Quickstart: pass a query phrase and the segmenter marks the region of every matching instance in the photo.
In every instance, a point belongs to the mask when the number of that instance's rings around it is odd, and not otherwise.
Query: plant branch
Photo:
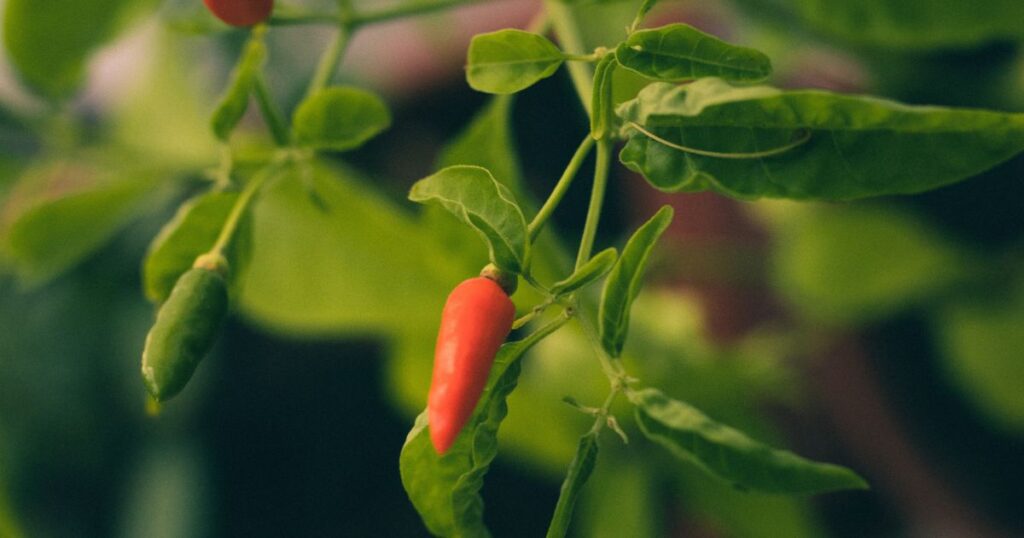
[[[220,158],[217,168],[209,172],[210,176],[214,182],[214,188],[220,190],[225,189],[231,185],[231,176],[234,165],[234,157],[230,147],[227,143],[222,143],[220,150]]]
[[[484,0],[422,0],[405,2],[396,5],[368,11],[361,13],[354,13],[350,20],[353,27],[428,13],[458,6],[482,2]]]
[[[324,24],[337,25],[339,22],[339,14],[333,13],[296,11],[274,16],[267,23],[272,26],[287,26],[317,24]]]
[[[278,158],[269,165],[258,172],[245,187],[233,206],[229,215],[214,245],[207,254],[215,256],[223,256],[228,246],[234,237],[241,222],[256,195],[269,179],[274,176],[282,164],[282,160]]]
[[[594,144],[594,139],[588,135],[579,146],[553,190],[546,201],[529,225],[529,238],[531,242],[535,241],[543,227],[563,198],[577,174],[580,167]]]
[[[595,165],[594,180],[586,221],[576,261],[575,268],[579,269],[590,259],[600,218],[611,163],[612,141],[605,139],[597,141],[597,161]]]
[[[353,8],[343,9],[339,12],[332,12],[312,11],[296,9],[273,16],[268,24],[275,26],[287,26],[313,24],[345,25],[352,29],[365,25],[383,22],[432,12],[463,5],[483,2],[485,0],[420,0],[422,1],[407,2],[392,6],[366,11],[361,13]]]
[[[290,142],[290,138],[287,125],[281,113],[273,101],[264,75],[261,70],[255,77],[254,92],[257,103],[266,122],[277,146],[282,147],[287,147]]]
[[[333,78],[336,70],[343,57],[352,33],[351,26],[347,26],[343,24],[339,24],[335,35],[331,43],[321,56],[316,70],[305,95],[308,97],[325,88]]]
[[[604,427],[614,420],[610,413],[611,407],[617,397],[622,391],[623,384],[615,384],[600,408],[596,409],[583,408],[587,412],[592,412],[594,416],[594,422],[590,430],[581,437],[577,455],[571,463],[563,483],[557,503],[545,538],[565,538],[570,524],[572,512],[578,495],[588,479],[596,462],[599,435]],[[612,424],[613,429],[623,435],[617,425]]]
[[[554,30],[565,52],[572,56],[587,54],[585,47],[570,6],[557,0],[546,0],[545,7]],[[593,73],[589,63],[581,62],[570,62],[566,66],[569,71],[573,84],[582,103],[589,116],[591,114],[590,107],[591,98],[593,91]]]

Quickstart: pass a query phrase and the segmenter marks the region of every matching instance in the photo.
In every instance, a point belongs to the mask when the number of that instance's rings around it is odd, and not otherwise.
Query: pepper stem
[[[518,286],[518,279],[517,275],[503,271],[493,264],[489,264],[481,270],[480,276],[491,280],[498,284],[508,296],[513,295]]]

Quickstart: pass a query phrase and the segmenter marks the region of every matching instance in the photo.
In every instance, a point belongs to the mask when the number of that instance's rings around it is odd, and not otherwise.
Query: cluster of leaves
[[[496,95],[518,92],[555,73],[564,62],[596,64],[590,109],[594,139],[626,141],[619,160],[661,190],[672,192],[711,190],[742,199],[765,197],[807,200],[839,200],[927,190],[973,175],[1024,150],[1024,120],[1020,115],[906,106],[874,98],[749,86],[770,76],[771,64],[763,53],[724,42],[685,24],[634,32],[589,54],[566,53],[540,34],[509,29],[476,37],[470,49],[467,72],[470,86]],[[429,212],[418,219],[402,213],[363,184],[353,171],[309,157],[313,151],[345,151],[357,148],[391,123],[386,106],[375,95],[355,87],[314,88],[285,123],[277,116],[263,81],[267,50],[259,29],[248,43],[212,119],[212,135],[227,142],[254,98],[281,148],[266,172],[222,164],[215,187],[187,201],[154,241],[144,265],[145,294],[154,304],[165,300],[178,277],[215,244],[240,197],[240,184],[267,182],[256,205],[233,237],[227,254],[238,277],[233,279],[235,307],[269,326],[307,333],[337,329],[383,331],[422,354],[425,338],[409,335],[409,326],[431,326],[431,312],[394,316],[410,304],[434,304],[449,282],[474,269],[472,256],[444,259],[445,243],[428,229],[444,225]],[[211,158],[208,150],[196,161],[166,165],[162,159],[127,159],[78,149],[71,158],[33,165],[8,199],[1,224],[5,256],[26,280],[44,281],[62,272],[94,250],[154,200],[167,201],[166,179]],[[447,168],[413,186],[412,200],[438,202],[482,237],[492,262],[509,271],[529,275],[550,256],[534,238],[527,216],[531,213],[509,164],[508,97],[497,97],[445,159]],[[479,486],[497,450],[497,435],[521,372],[522,356],[557,327],[547,325],[502,349],[475,417],[451,453],[439,459],[426,442],[424,417],[419,418],[403,451],[401,470],[411,498],[434,533],[448,535],[484,534]],[[852,472],[770,448],[653,388],[624,388],[635,409],[635,425],[657,445],[738,487],[767,492],[808,493],[864,485]],[[120,22],[150,6],[144,1],[87,2],[88,10],[44,8],[76,17],[70,21],[40,13],[36,2],[8,0],[5,23],[7,46],[23,80],[48,99],[65,100],[79,88],[89,54],[117,31]],[[585,307],[587,286],[605,278],[594,338],[608,358],[627,357],[631,311],[650,252],[672,216],[663,210],[638,231],[621,252],[605,250],[539,293],[541,301],[564,301],[579,293]],[[870,293],[831,294],[835,287],[808,290],[808,303],[849,300],[856,311],[890,307],[884,301],[913,303],[917,291],[950,285],[948,256],[940,250],[923,253],[920,267],[899,290],[867,288]],[[589,476],[629,487],[628,480],[595,470],[599,429],[582,436],[551,528],[564,534],[573,502]],[[1012,331],[1014,326],[986,323],[984,311],[966,307],[948,309],[948,337],[955,347],[972,347],[972,332]],[[632,77],[643,90],[623,98],[612,81]],[[424,267],[418,275],[396,275],[391,268]],[[820,254],[828,245],[813,244],[805,251]],[[369,238],[389,237],[388,249]],[[809,14],[814,2],[796,2]],[[905,243],[890,249],[904,257]],[[637,20],[654,4],[646,1]],[[479,157],[492,149],[498,158]],[[338,303],[352,306],[339,314]]]
[[[713,191],[741,199],[767,197],[800,200],[848,200],[879,195],[916,193],[958,181],[992,167],[1024,150],[1024,115],[904,105],[876,98],[851,96],[822,91],[789,91],[747,84],[765,79],[771,72],[770,60],[758,51],[731,45],[684,24],[631,32],[624,41],[586,55],[566,53],[540,34],[508,29],[475,37],[468,52],[467,81],[476,90],[497,94],[516,93],[555,73],[565,61],[596,62],[590,103],[591,135],[599,143],[617,137],[627,140],[619,160],[661,190],[671,192]],[[792,454],[768,448],[735,429],[717,423],[689,404],[672,399],[656,389],[623,388],[636,410],[636,423],[647,438],[738,487],[775,493],[811,493],[866,485],[846,468],[810,462]],[[465,449],[439,457],[428,449],[425,414],[420,416],[403,449],[402,470],[407,490],[431,531],[439,535],[484,535],[480,481],[495,453],[497,425],[505,415],[505,399],[515,384],[516,370],[498,368],[474,419],[459,441]],[[486,168],[449,167],[415,185],[411,197],[414,201],[437,201],[479,232],[490,248],[492,262],[512,273],[528,271],[530,235],[520,209]],[[631,303],[638,294],[644,266],[653,245],[672,217],[664,210],[634,234],[605,282],[598,319],[600,352],[618,358],[626,341]],[[574,501],[594,468],[602,419],[616,429],[605,407],[591,431],[580,439],[548,536],[565,535]],[[615,106],[612,75],[620,67],[649,81],[635,97]],[[501,363],[516,360],[542,331],[502,349]],[[637,20],[654,4],[646,1]],[[612,372],[613,400],[617,390]]]
[[[687,25],[677,24],[637,32],[614,48],[610,62],[652,81],[634,98],[619,105],[614,116],[627,142],[620,156],[624,165],[640,173],[657,189],[672,193],[711,190],[744,200],[763,197],[808,200],[848,200],[872,196],[915,193],[930,190],[977,174],[1024,150],[1024,115],[995,112],[908,106],[871,97],[859,97],[814,90],[786,91],[763,86],[734,85],[763,80],[772,72],[769,59],[758,51],[732,46]],[[471,87],[494,93],[516,92],[551,74],[568,56],[540,36],[513,29],[478,36],[471,45],[467,70]],[[595,101],[594,117],[601,115],[601,101]]]
[[[784,91],[767,87],[738,85],[762,79],[770,72],[769,60],[755,51],[726,44],[691,27],[679,24],[632,33],[624,42],[584,57],[565,53],[540,35],[511,29],[476,37],[470,49],[467,76],[472,88],[500,94],[517,92],[554,73],[564,61],[595,61],[594,97],[591,102],[592,134],[597,140],[617,135],[627,139],[620,158],[625,165],[643,174],[657,188],[669,191],[715,190],[738,198],[773,197],[795,199],[841,200],[927,190],[969,177],[1024,150],[1024,124],[1020,115],[929,107],[911,107],[874,98],[848,96],[819,91]],[[735,430],[715,423],[699,411],[656,390],[630,388],[625,391],[637,409],[637,424],[646,436],[740,487],[775,492],[804,493],[864,485],[856,476],[841,468],[808,462],[793,455],[768,449]],[[415,482],[407,471],[409,493],[435,533],[472,535],[480,525],[478,477],[494,455],[481,458],[478,452],[432,459],[417,442],[426,426],[421,420],[407,442],[402,462],[416,461]],[[469,194],[461,188],[469,183],[454,178],[469,169],[448,168],[414,186],[414,200],[438,200],[478,231],[489,245],[495,263],[512,272],[522,272],[529,250],[525,220],[486,169],[472,168],[488,187]],[[598,319],[603,352],[618,358],[625,341],[630,303],[637,293],[645,259],[670,216],[662,212],[635,234],[606,280]],[[563,490],[562,504],[569,505],[592,470],[597,452],[596,430],[583,436]],[[653,81],[609,114],[612,73],[619,66]],[[446,477],[460,458],[471,488],[424,487],[426,469],[445,468]],[[471,427],[467,438],[484,435],[492,447],[494,423],[503,413],[489,415],[488,428]],[[504,406],[505,391],[494,390],[481,402],[481,410]],[[564,533],[566,512],[557,509],[552,533]],[[443,523],[430,519],[440,513],[445,514]],[[444,185],[458,186],[441,195]],[[492,382],[510,386],[498,376]],[[881,294],[898,301],[897,294]]]

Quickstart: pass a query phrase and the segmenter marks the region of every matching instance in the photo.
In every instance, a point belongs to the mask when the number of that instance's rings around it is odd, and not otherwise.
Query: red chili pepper
[[[205,5],[216,16],[229,25],[243,27],[255,25],[268,19],[273,9],[274,0],[204,0]]]
[[[497,351],[510,332],[515,316],[515,308],[507,293],[495,281],[485,277],[476,277],[463,282],[451,292],[444,307],[436,347],[432,382],[428,403],[429,430],[432,442],[438,454],[444,454],[450,447],[472,414],[484,388]]]

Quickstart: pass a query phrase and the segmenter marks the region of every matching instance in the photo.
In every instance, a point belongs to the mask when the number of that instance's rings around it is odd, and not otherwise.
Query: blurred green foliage
[[[218,88],[191,59],[233,50],[232,36],[203,43],[153,29],[148,55],[128,93],[109,109],[91,110],[66,104],[67,116],[79,115],[70,142],[59,122],[21,121],[22,110],[4,110],[0,155],[0,494],[0,536],[195,536],[225,534],[271,517],[256,508],[228,521],[228,496],[246,496],[248,489],[223,477],[279,475],[257,465],[235,474],[211,464],[222,456],[206,428],[214,419],[258,429],[249,405],[213,397],[236,394],[223,386],[247,380],[263,388],[317,380],[313,362],[273,356],[284,344],[245,347],[257,336],[235,329],[180,401],[155,423],[144,416],[136,363],[153,310],[143,302],[138,267],[147,246],[179,202],[208,187],[201,168],[214,166],[218,147],[206,125]],[[763,409],[798,409],[806,401],[791,355],[792,341],[817,330],[867,328],[907,316],[927,319],[934,332],[925,336],[937,350],[924,360],[943,365],[940,390],[963,396],[973,405],[966,437],[992,427],[1019,445],[1024,427],[1022,348],[1021,235],[981,248],[956,230],[957,224],[899,198],[841,207],[757,206],[774,239],[772,284],[799,319],[786,333],[758,332],[728,347],[707,343],[696,303],[671,291],[655,291],[639,296],[624,356],[632,372],[764,441],[781,444],[785,435]],[[251,257],[238,304],[241,319],[287,343],[308,342],[330,351],[330,360],[383,359],[383,364],[360,371],[325,408],[289,406],[299,399],[265,403],[299,424],[317,424],[308,414],[343,415],[363,430],[325,433],[334,446],[279,446],[282,468],[309,469],[286,458],[366,466],[398,496],[396,458],[403,424],[382,402],[372,401],[375,416],[365,417],[368,394],[380,393],[409,419],[425,402],[437,313],[450,286],[479,269],[487,255],[475,236],[446,214],[430,210],[419,213],[393,197],[387,174],[332,159],[289,169],[275,179],[253,212]],[[738,492],[693,469],[679,466],[647,444],[623,415],[631,446],[621,447],[610,436],[576,516],[583,536],[663,536],[677,523],[664,516],[666,506],[735,537],[822,536],[833,530],[808,501]],[[826,18],[820,1],[743,0],[754,35],[774,18],[795,31],[783,44],[853,46],[879,72],[907,60],[889,48],[908,46],[935,54],[917,85],[948,79],[946,56],[997,40],[1015,40],[1006,55],[1020,61],[1019,3],[991,1],[952,11],[944,0],[831,4]],[[566,395],[593,406],[604,396],[606,385],[581,335],[568,329],[541,343],[527,359],[500,435],[502,464],[529,478],[522,491],[554,490],[589,419],[560,401]],[[21,79],[47,99],[69,96],[81,85],[90,54],[153,3],[99,0],[51,3],[6,0],[4,41]],[[530,181],[523,177],[509,117],[536,115],[575,118],[569,110],[555,112],[497,97],[442,154],[442,164],[485,164],[530,208]],[[636,7],[632,2],[601,2],[579,9],[584,40],[591,45],[617,40]],[[989,173],[975,189],[1003,183],[956,210],[985,220],[988,204],[1021,198],[1018,169],[1010,165]],[[566,255],[555,234],[545,233],[536,264],[543,280],[564,274]],[[287,524],[298,534],[330,511],[305,512],[283,502]],[[246,156],[266,157],[266,139],[246,131],[237,142]],[[989,76],[996,65],[959,67],[956,76]],[[396,511],[395,522],[379,522],[394,534],[415,516]],[[537,92],[567,92],[564,79],[541,82]],[[332,496],[332,488],[365,488],[356,481],[323,486],[314,493]],[[602,242],[621,244],[623,229],[604,230]],[[342,447],[346,442],[379,459],[359,460]],[[1021,474],[1021,462],[998,463],[1007,475]],[[619,74],[638,84],[616,100],[631,98],[643,81],[631,74]],[[247,361],[274,368],[244,376]],[[1002,511],[996,517],[1024,529],[1018,516]],[[1005,222],[994,221],[981,235],[1005,232]],[[515,298],[520,306],[536,302],[524,288]],[[484,498],[511,503],[495,486]],[[239,387],[245,398],[263,398],[257,388]],[[913,79],[895,88],[917,96]],[[1015,493],[1001,488],[989,496],[1006,499]],[[1020,79],[1001,92],[1024,92]],[[980,473],[1000,472],[974,461]]]

